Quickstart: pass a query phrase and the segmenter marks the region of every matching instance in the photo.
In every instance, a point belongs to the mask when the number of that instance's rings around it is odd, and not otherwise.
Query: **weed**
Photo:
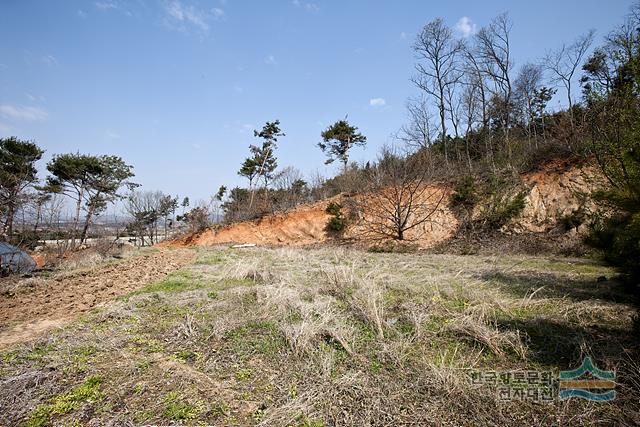
[[[214,415],[221,416],[226,416],[230,415],[231,411],[231,407],[225,402],[219,402],[214,404],[211,410]]]
[[[157,293],[180,292],[187,290],[198,289],[206,286],[192,271],[185,269],[183,270],[179,270],[170,274],[161,281],[148,285],[139,291],[135,292],[130,295],[150,293]]]
[[[192,405],[183,401],[179,393],[175,392],[171,392],[164,396],[163,402],[165,403],[165,408],[161,415],[168,419],[176,421],[187,421],[195,419],[204,409],[204,404],[198,401],[196,405]]]
[[[82,384],[68,393],[62,394],[55,397],[47,404],[41,405],[33,411],[24,425],[27,427],[38,427],[46,425],[51,417],[55,415],[64,415],[78,408],[82,403],[87,402],[97,401],[103,398],[104,394],[100,391],[100,386],[103,381],[102,377],[97,375],[90,377]]]
[[[235,375],[236,379],[240,381],[244,381],[249,379],[252,375],[253,374],[253,370],[249,368],[241,368],[237,370],[236,369]]]
[[[201,358],[201,354],[190,350],[183,350],[176,352],[174,355],[177,359],[183,362],[186,362],[193,363],[197,361]]]
[[[317,420],[313,420],[303,415],[298,419],[298,423],[297,426],[300,427],[325,427],[325,424],[321,421]]]

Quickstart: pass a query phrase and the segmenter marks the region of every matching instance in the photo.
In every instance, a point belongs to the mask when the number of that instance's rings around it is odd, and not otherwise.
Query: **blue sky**
[[[221,185],[245,184],[236,172],[254,140],[252,132],[268,120],[280,119],[284,133],[278,152],[280,166],[293,165],[306,174],[317,171],[330,176],[337,166],[326,166],[317,145],[322,129],[346,115],[368,138],[368,148],[353,151],[352,160],[374,159],[378,148],[404,123],[406,98],[417,93],[410,80],[413,72],[412,40],[423,24],[440,16],[452,27],[461,22],[459,36],[487,24],[493,16],[508,10],[513,21],[512,44],[516,65],[539,59],[547,51],[592,28],[597,30],[597,41],[622,20],[631,2],[591,0],[573,1],[341,1],[139,0],[61,1],[0,0],[0,136],[12,135],[35,141],[47,151],[46,160],[54,153],[75,152],[119,155],[135,166],[136,180],[145,188],[205,200]]]

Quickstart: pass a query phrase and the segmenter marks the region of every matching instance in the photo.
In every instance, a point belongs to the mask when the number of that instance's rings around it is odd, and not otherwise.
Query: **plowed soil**
[[[74,319],[80,314],[99,304],[109,301],[138,289],[147,284],[161,279],[170,273],[186,265],[194,259],[195,253],[189,250],[163,250],[133,257],[91,269],[60,273],[48,278],[34,278],[22,280],[12,291],[5,291],[0,298],[0,348],[22,342],[28,341],[47,330],[61,326]]]

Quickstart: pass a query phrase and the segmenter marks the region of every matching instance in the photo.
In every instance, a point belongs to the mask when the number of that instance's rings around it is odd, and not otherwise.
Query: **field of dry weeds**
[[[153,424],[303,426],[386,425],[632,425],[640,423],[640,371],[637,341],[631,337],[633,309],[610,269],[585,259],[508,256],[469,256],[371,253],[345,248],[251,248],[247,249],[197,248],[196,262],[158,281],[84,314],[79,320],[36,341],[3,351],[0,363],[0,424],[33,426],[56,425],[130,425]],[[525,399],[503,400],[496,386],[473,384],[473,372],[557,371],[576,368],[585,356],[591,356],[600,369],[616,370],[616,399],[608,404],[572,399],[538,403]]]

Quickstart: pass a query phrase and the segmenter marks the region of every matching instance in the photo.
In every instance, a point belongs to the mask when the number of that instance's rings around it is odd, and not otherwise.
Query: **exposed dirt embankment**
[[[594,206],[587,196],[596,184],[600,184],[601,176],[596,167],[587,165],[580,167],[573,166],[567,161],[556,161],[548,164],[539,170],[526,174],[522,176],[523,181],[530,190],[526,200],[526,206],[517,224],[522,230],[532,232],[545,232],[555,227],[562,217],[568,215],[582,207],[588,211],[592,210]]]
[[[252,243],[266,245],[286,245],[290,244],[305,245],[323,242],[328,238],[325,229],[329,216],[325,211],[331,200],[339,200],[339,197],[302,206],[285,213],[270,215],[258,220],[238,223],[223,227],[214,227],[203,232],[191,235],[179,240],[164,244],[172,247],[188,246],[204,246],[229,243]]]
[[[346,205],[346,199],[339,195],[331,199],[299,207],[289,212],[270,215],[258,220],[238,223],[222,227],[216,227],[167,244],[171,246],[203,246],[234,243],[252,243],[266,245],[306,245],[325,242],[333,237],[325,230],[329,216],[325,211],[329,202],[336,201]],[[528,189],[525,208],[521,215],[513,226],[519,231],[536,233],[548,231],[558,226],[558,222],[564,216],[578,209],[584,202],[584,196],[590,189],[589,181],[593,179],[596,173],[593,167],[575,167],[567,162],[557,161],[548,164],[536,171],[522,175],[522,180]],[[423,247],[430,247],[443,241],[454,235],[459,225],[459,221],[449,206],[449,196],[453,189],[448,186],[433,187],[428,193],[439,192],[446,195],[430,220],[408,233],[407,238]],[[372,235],[366,232],[362,222],[355,221],[342,236],[356,243],[366,243]]]
[[[46,330],[63,325],[85,311],[103,302],[112,300],[160,279],[189,263],[196,255],[190,250],[165,250],[137,256],[110,264],[94,268],[57,274],[48,278],[34,278],[18,281],[18,287],[5,289],[0,299],[0,348],[16,343],[27,341]]]

